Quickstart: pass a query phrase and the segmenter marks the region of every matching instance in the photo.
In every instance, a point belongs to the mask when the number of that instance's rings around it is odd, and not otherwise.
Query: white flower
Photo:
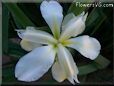
[[[66,79],[68,79],[72,84],[79,83],[77,76],[78,72],[78,69],[75,62],[74,61],[72,56],[68,49],[65,47],[70,47],[75,49],[79,52],[84,56],[92,60],[93,60],[98,56],[101,47],[99,42],[94,38],[87,36],[89,35],[79,36],[77,35],[81,34],[84,31],[85,27],[85,23],[87,15],[83,11],[83,13],[77,16],[76,16],[72,13],[68,14],[63,20],[63,14],[62,15],[63,10],[61,6],[58,2],[54,1],[43,1],[40,7],[41,13],[43,17],[49,26],[53,34],[53,36],[50,34],[46,32],[34,29],[36,28],[34,27],[27,27],[26,30],[17,30],[19,37],[22,38],[21,44],[22,48],[28,51],[32,51],[31,52],[21,58],[17,64],[15,70],[15,75],[18,80],[29,82],[37,80],[43,76],[49,69],[52,65],[52,75],[55,80],[59,82],[61,82],[65,80]],[[62,19],[63,21],[63,23],[62,24]],[[62,27],[62,31],[61,29]],[[74,36],[78,36],[76,37]]]

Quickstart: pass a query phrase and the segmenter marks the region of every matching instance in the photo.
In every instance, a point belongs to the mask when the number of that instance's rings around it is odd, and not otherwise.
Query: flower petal
[[[22,29],[18,29],[17,31],[16,29],[18,36],[22,39],[23,39],[23,35],[25,32],[26,31]]]
[[[62,23],[63,26],[67,24],[68,22],[74,18],[75,18],[75,15],[72,13],[67,14],[64,18],[64,19]]]
[[[66,26],[69,21],[75,18],[75,15],[72,13],[67,14],[64,18],[64,19],[62,23],[62,31],[64,31],[67,27]]]
[[[69,41],[73,43],[71,44],[70,44],[67,46],[75,49],[79,52],[84,56],[92,60],[93,60],[98,56],[100,52],[101,46],[97,39],[90,37],[86,35],[85,36],[81,36],[74,38],[70,39]]]
[[[36,30],[35,27],[27,27],[26,30],[17,30],[19,37],[23,38],[22,39],[36,43],[46,44],[55,43],[56,43],[56,40],[48,33],[40,30]]]
[[[74,80],[75,81],[78,83],[79,83],[78,78],[77,80],[78,69],[76,65],[70,52],[64,47],[60,44],[58,47],[59,47],[58,50],[58,60],[60,64],[61,68],[63,68],[63,70],[64,70],[68,80],[73,84],[75,84]]]
[[[38,47],[41,47],[42,45],[37,43],[25,40],[22,40],[20,44],[23,49],[27,51],[30,51]]]
[[[59,39],[63,40],[68,39],[68,38],[76,36],[80,34],[84,31],[85,27],[85,22],[87,15],[86,13],[84,16],[84,11],[83,13],[78,16],[77,16],[68,22],[66,26],[65,25],[66,29],[62,32],[61,38]]]
[[[43,73],[46,73],[52,65],[54,61],[55,55],[55,50],[54,52],[51,46],[42,46],[44,47],[40,47],[35,49],[31,52],[26,55],[20,59],[16,66],[15,71],[15,77],[19,79],[17,80],[29,82],[34,81],[40,78],[45,74]]]
[[[60,34],[60,27],[62,22],[63,16],[62,11],[63,13],[63,10],[60,4],[56,1],[48,1],[50,2],[46,1],[43,1],[40,7],[41,13],[43,17],[51,29],[52,32],[56,38],[58,38]]]
[[[52,67],[52,75],[55,80],[59,82],[61,82],[65,80],[66,79],[66,75],[65,72],[61,67],[59,62],[57,60]]]

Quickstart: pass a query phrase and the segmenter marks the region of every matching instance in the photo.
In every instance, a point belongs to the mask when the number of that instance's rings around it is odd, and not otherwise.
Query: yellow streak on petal
[[[74,42],[69,39],[65,40],[59,40],[60,43],[64,46],[70,45],[71,44],[80,45],[80,43],[78,42]]]
[[[60,29],[58,24],[56,20],[57,20],[55,16],[54,18],[54,22],[53,29],[53,34],[56,39],[59,39],[60,33]]]
[[[72,44],[72,42],[68,40],[61,40],[60,43],[64,46],[68,46],[66,45]]]

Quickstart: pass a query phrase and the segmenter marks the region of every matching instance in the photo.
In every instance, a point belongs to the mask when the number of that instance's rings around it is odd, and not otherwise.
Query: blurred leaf
[[[14,17],[16,22],[17,21],[20,25],[21,24],[24,29],[26,26],[35,26],[31,21],[24,13],[17,5],[16,3],[5,3],[4,3],[6,7],[7,5],[7,7]]]
[[[101,55],[100,55],[93,61],[95,62],[97,67],[100,69],[102,69],[108,66],[110,62],[109,60],[105,58]]]
[[[94,83],[107,84],[113,84],[113,73],[112,69],[106,68],[107,69],[100,70],[93,73],[89,74],[85,82],[86,83],[90,83],[88,82]]]
[[[92,36],[98,29],[101,29],[99,28],[104,21],[105,21],[106,17],[101,9],[102,8],[94,8],[90,14],[88,16],[86,23],[86,27],[85,32],[89,32]]]
[[[18,5],[22,11],[26,14],[26,17],[27,15],[29,19],[32,20],[33,23],[39,27],[46,25],[47,25],[41,14],[40,7],[40,3],[18,3]],[[34,13],[34,14],[33,15],[33,13]]]
[[[98,69],[95,65],[94,63],[92,63],[79,67],[79,75],[84,75],[94,72]]]
[[[27,52],[21,48],[21,46],[19,44],[11,42],[10,40],[8,44],[11,46],[9,46],[9,50],[8,55],[13,57],[17,60],[21,57],[25,55]]]
[[[9,24],[9,13],[8,9],[4,6],[3,5],[2,11],[3,15],[2,16],[2,29],[3,27],[2,32],[3,36],[2,34],[2,40],[3,38],[2,43],[3,44],[2,47],[3,45],[2,49],[4,53],[7,53],[8,51],[8,30],[9,26],[8,28]]]
[[[8,82],[12,81],[10,82],[15,81],[16,81],[14,75],[14,67],[13,69],[14,65],[9,65],[7,66],[2,68],[2,75],[3,83],[1,84],[5,84],[5,81],[7,85],[7,81]]]
[[[74,0],[70,7],[69,8],[68,13],[74,13],[75,15],[79,15],[80,14],[88,8],[84,7],[80,7],[79,4],[79,3],[83,4],[84,3],[92,3],[94,1],[90,0],[83,0],[85,1],[79,0]]]
[[[96,22],[96,26],[97,25],[91,33],[90,35],[93,35],[99,28],[106,18],[107,17],[104,17],[100,20],[102,21]]]
[[[79,67],[79,75],[84,75],[88,74],[92,72],[94,72],[99,69],[102,69],[108,66],[110,62],[109,60],[105,58],[101,55],[99,55],[94,61],[89,64]]]
[[[5,65],[10,64],[12,60],[11,60],[10,56],[4,55],[2,55],[2,65]]]

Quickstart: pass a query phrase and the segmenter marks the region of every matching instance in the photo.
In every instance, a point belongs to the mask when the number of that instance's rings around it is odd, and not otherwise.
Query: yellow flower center
[[[61,44],[64,46],[66,46],[72,43],[71,41],[67,40],[58,40],[57,42],[53,44],[54,49],[58,48],[58,45]]]

